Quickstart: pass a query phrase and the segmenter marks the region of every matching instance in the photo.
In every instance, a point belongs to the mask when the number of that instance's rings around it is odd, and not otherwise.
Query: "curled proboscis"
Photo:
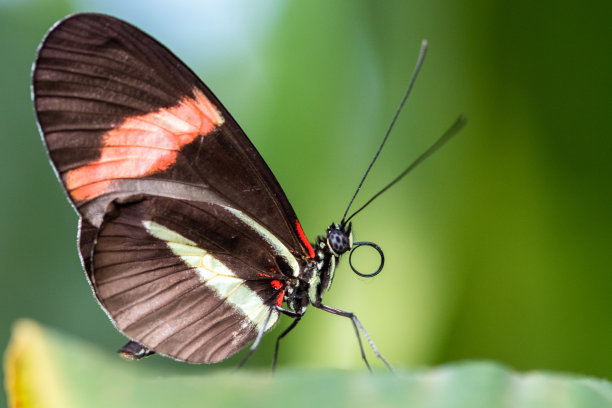
[[[380,273],[383,268],[384,264],[384,254],[382,250],[379,246],[372,242],[367,242],[356,242],[354,243],[349,255],[349,262],[350,266],[354,273],[362,277],[371,277],[375,276]],[[354,251],[361,246],[369,246],[375,249],[379,253],[380,257],[380,263],[378,268],[374,272],[369,274],[365,274],[360,272],[353,266],[352,261],[352,256]]]

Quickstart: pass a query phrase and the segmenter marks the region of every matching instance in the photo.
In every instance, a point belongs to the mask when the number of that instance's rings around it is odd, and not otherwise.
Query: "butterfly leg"
[[[272,370],[274,371],[275,369],[278,355],[280,340],[292,330],[297,325],[300,320],[302,315],[299,315],[295,314],[298,315],[294,317],[294,319],[290,325],[277,337],[275,347],[274,356],[273,354]]]
[[[380,353],[369,335],[360,322],[355,314],[351,312],[341,310],[327,306],[320,303],[318,304],[313,304],[313,306],[326,312],[345,317],[350,318],[352,322],[358,341],[362,358],[370,372],[373,372],[367,360],[362,343],[360,333],[364,336],[370,345],[374,353],[387,367],[394,374],[394,369]]]
[[[303,314],[298,313],[287,310],[277,306],[273,306],[275,307],[270,308],[269,312],[255,340],[249,349],[249,350],[245,356],[236,368],[236,370],[241,368],[251,356],[258,347],[273,312],[277,311],[284,314],[296,319],[289,327],[289,328],[282,333],[280,337],[285,335],[292,329],[293,329]],[[276,350],[278,350],[278,338],[277,343]],[[274,362],[276,359],[276,351],[275,353]]]
[[[274,308],[270,308],[263,325],[259,331],[257,336],[255,340],[249,349],[249,350],[245,356],[241,361],[236,368],[236,370],[240,369],[246,362],[251,356],[257,348],[259,344],[267,326],[272,314],[275,310]]]

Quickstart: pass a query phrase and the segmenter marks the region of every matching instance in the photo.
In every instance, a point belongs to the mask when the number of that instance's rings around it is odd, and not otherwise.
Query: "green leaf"
[[[397,406],[419,408],[458,407],[518,407],[522,408],[571,407],[612,407],[612,388],[610,382],[576,376],[536,372],[521,374],[493,362],[465,362],[412,371],[401,371],[395,376],[386,372],[375,373],[343,371],[281,370],[275,373],[245,369],[238,372],[219,371],[196,376],[147,370],[136,362],[128,362],[75,338],[41,326],[31,320],[20,320],[14,326],[11,340],[4,359],[6,386],[10,407],[59,407],[63,408],[80,407],[163,407],[168,408],[192,406],[265,407],[281,406],[294,408],[327,406],[356,408]]]

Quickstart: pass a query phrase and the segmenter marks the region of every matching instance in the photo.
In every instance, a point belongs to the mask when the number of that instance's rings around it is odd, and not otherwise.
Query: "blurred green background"
[[[311,240],[333,221],[338,221],[381,138],[408,83],[422,38],[429,39],[430,49],[422,73],[389,142],[357,202],[364,202],[439,136],[463,112],[469,125],[451,142],[354,220],[355,239],[377,242],[385,251],[387,262],[383,273],[372,279],[357,278],[343,261],[325,303],[356,312],[387,360],[401,369],[465,359],[494,359],[520,370],[551,370],[612,377],[612,131],[612,48],[611,1],[605,0],[579,6],[569,1],[303,1],[38,1],[0,1],[0,318],[0,348],[6,347],[11,323],[18,317],[30,317],[96,343],[112,354],[125,341],[97,306],[79,264],[75,242],[77,217],[64,197],[40,141],[30,102],[30,69],[39,41],[55,21],[74,11],[102,11],[130,21],[162,41],[199,74],[241,124],[279,179]],[[279,365],[363,369],[350,321],[312,309],[282,344]],[[191,366],[155,356],[139,363],[155,370],[186,370],[196,373],[216,367]],[[268,366],[275,337],[290,321],[283,319],[249,364]],[[374,265],[376,257],[360,253],[362,265]],[[237,359],[222,364],[235,366]]]

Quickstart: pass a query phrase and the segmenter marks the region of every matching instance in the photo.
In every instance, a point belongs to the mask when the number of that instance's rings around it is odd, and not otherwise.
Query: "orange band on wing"
[[[66,172],[63,178],[73,200],[78,201],[90,200],[108,191],[111,182],[116,179],[136,178],[163,171],[175,163],[180,150],[199,136],[208,134],[225,121],[217,109],[199,89],[193,89],[194,97],[184,98],[175,106],[147,114],[128,118],[117,127],[107,132],[104,136],[99,159],[79,168]]]

